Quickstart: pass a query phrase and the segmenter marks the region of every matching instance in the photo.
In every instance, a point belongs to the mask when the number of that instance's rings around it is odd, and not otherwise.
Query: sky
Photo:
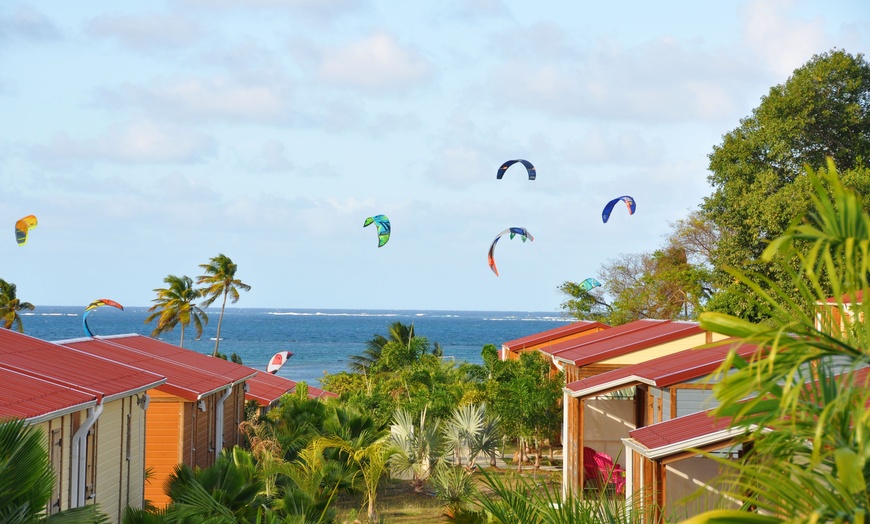
[[[149,306],[167,274],[197,277],[210,258],[224,253],[238,265],[236,277],[252,287],[235,306],[269,308],[560,311],[560,284],[596,276],[602,265],[625,254],[649,252],[661,247],[672,226],[710,196],[708,154],[759,105],[762,97],[815,55],[837,48],[853,54],[870,52],[870,8],[865,0],[797,0],[625,2],[486,0],[173,0],[141,2],[47,0],[16,2],[0,3],[0,221],[10,229],[0,245],[0,278],[16,284],[19,298],[37,305],[86,305],[96,298],[109,298],[128,306]],[[535,241],[501,238],[495,250],[499,277],[487,266],[487,250],[497,234],[509,227],[526,227]],[[393,236],[379,249],[374,227],[362,228],[366,217],[388,215]],[[14,221],[32,213],[40,220],[23,247],[14,242]],[[635,215],[618,205],[606,224],[600,217],[605,202],[626,194],[636,199]],[[534,182],[518,164],[496,179],[503,161],[523,158],[537,166]]]

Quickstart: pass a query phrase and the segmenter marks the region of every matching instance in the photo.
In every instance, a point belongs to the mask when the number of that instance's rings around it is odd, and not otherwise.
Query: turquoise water
[[[571,321],[556,312],[529,312],[341,310],[227,308],[224,318],[219,349],[224,354],[237,353],[246,365],[263,370],[270,357],[278,351],[292,351],[294,355],[278,374],[287,378],[317,386],[323,374],[345,371],[349,356],[359,354],[365,349],[365,343],[376,334],[386,335],[389,324],[398,321],[415,326],[416,333],[440,344],[446,358],[481,364],[481,349],[486,344],[495,344],[498,348],[504,342],[563,325]],[[46,340],[55,341],[83,337],[82,316],[83,308],[38,306],[35,310],[24,315],[23,320],[26,334]],[[122,311],[109,307],[100,307],[88,316],[88,327],[96,336],[135,333],[150,335],[153,325],[143,323],[148,314],[146,307],[129,307]],[[212,354],[220,309],[209,309],[210,321],[200,340],[194,340],[194,331],[189,328],[185,333],[185,347],[205,354]],[[180,332],[178,328],[162,337],[162,341],[179,344]]]

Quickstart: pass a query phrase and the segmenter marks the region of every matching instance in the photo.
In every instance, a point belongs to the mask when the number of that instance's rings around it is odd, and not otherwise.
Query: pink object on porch
[[[585,482],[594,481],[593,487],[604,487],[612,485],[615,489],[616,493],[621,494],[624,492],[626,480],[625,475],[625,471],[620,464],[615,464],[611,457],[605,453],[596,451],[588,447],[583,447],[584,474]]]

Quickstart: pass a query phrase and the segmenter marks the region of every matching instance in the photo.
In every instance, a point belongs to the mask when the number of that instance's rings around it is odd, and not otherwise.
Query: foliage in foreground
[[[863,522],[870,505],[870,411],[864,408],[870,401],[867,366],[870,361],[870,302],[864,301],[863,293],[870,292],[870,216],[864,210],[860,195],[843,187],[831,161],[826,171],[806,173],[814,190],[814,208],[805,221],[793,225],[767,247],[761,262],[774,265],[791,279],[785,287],[761,274],[732,270],[732,275],[748,288],[771,314],[770,322],[752,322],[721,313],[702,313],[700,320],[703,328],[739,338],[765,349],[745,361],[733,355],[720,366],[715,394],[720,403],[714,414],[732,418],[732,425],[746,430],[742,441],[750,452],[737,464],[721,461],[731,470],[723,479],[727,495],[742,503],[743,512],[710,512],[691,519],[691,523],[712,522],[787,522]],[[792,256],[800,260],[799,270],[791,267]],[[845,314],[833,315],[832,308]],[[831,296],[837,303],[828,305]]]

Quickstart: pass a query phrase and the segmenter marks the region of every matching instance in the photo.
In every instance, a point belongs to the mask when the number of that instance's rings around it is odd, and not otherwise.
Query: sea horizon
[[[487,344],[497,345],[575,321],[557,312],[535,311],[509,311],[329,308],[272,308],[227,306],[217,348],[225,355],[238,354],[245,365],[264,371],[270,357],[279,351],[290,351],[295,354],[277,375],[319,387],[323,375],[346,371],[350,357],[363,353],[367,341],[378,335],[386,336],[389,325],[397,321],[414,326],[416,334],[440,345],[445,357],[456,362],[482,363],[481,350]],[[25,333],[54,343],[86,337],[82,321],[83,306],[37,306],[35,310],[22,313]],[[150,306],[126,306],[123,311],[108,305],[92,310],[87,319],[88,328],[97,337],[132,333],[150,336],[155,324],[144,324]],[[209,322],[198,341],[192,325],[185,330],[184,348],[211,355],[216,343],[216,328],[220,308],[208,310]],[[180,341],[180,328],[156,337],[177,346]]]

